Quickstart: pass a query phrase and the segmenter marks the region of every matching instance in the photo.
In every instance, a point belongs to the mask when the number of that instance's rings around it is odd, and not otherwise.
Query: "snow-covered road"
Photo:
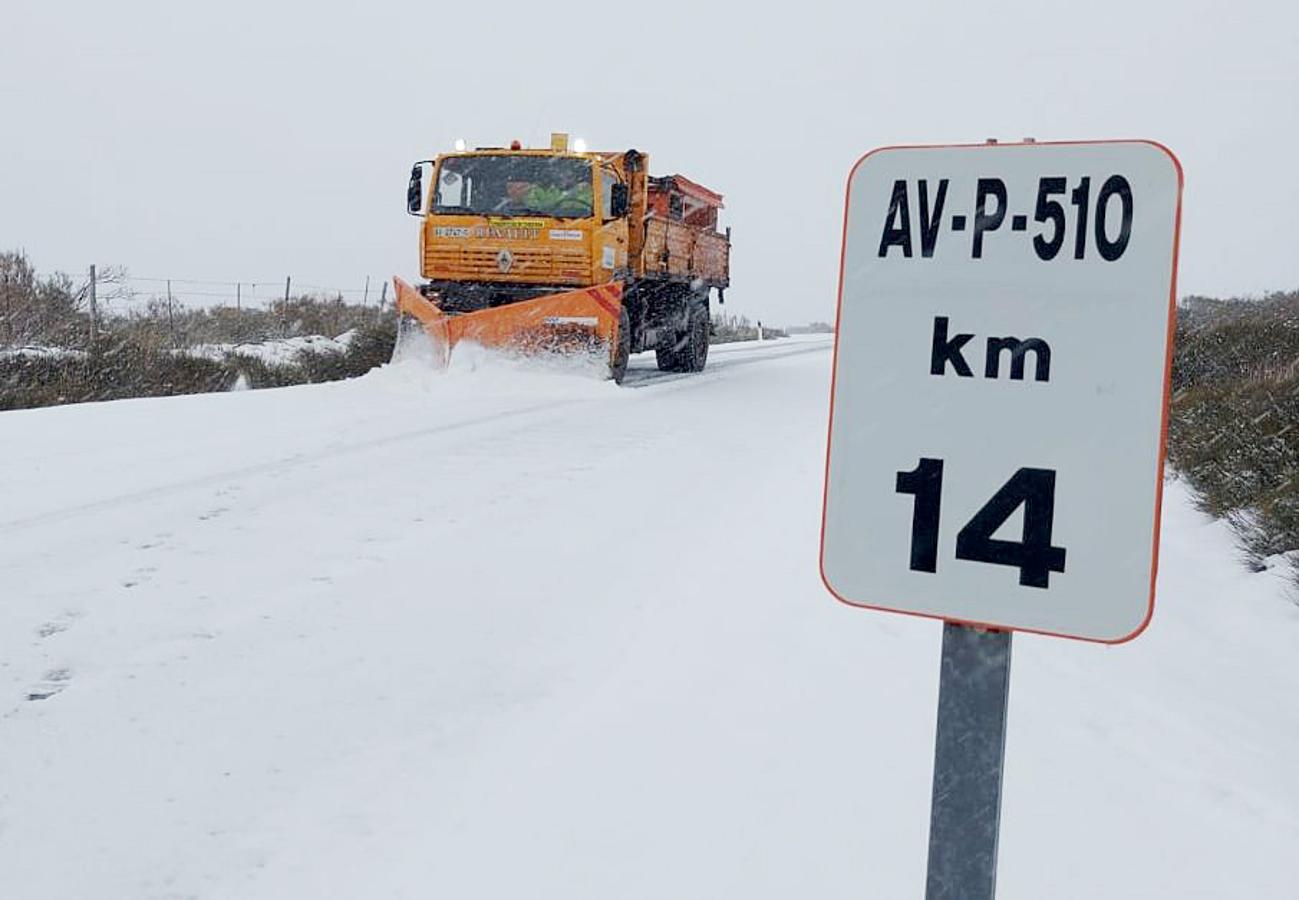
[[[443,377],[403,363],[348,383],[65,407],[0,415],[0,897],[16,900],[99,898],[911,898],[922,895],[940,625],[841,607],[821,587],[816,565],[830,354],[825,338],[718,347],[702,377],[652,378],[652,360],[636,359],[627,388],[470,359]],[[1160,591],[1152,628],[1137,641],[1114,649],[1031,636],[1016,638],[999,891],[1002,898],[1191,897],[1292,898],[1299,822],[1297,611],[1275,573],[1245,574],[1222,526],[1203,519],[1176,483],[1167,491]]]

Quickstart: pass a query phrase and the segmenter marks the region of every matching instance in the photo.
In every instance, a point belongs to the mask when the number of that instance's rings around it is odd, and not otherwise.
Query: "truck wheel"
[[[688,341],[682,351],[683,371],[701,372],[705,367],[709,349],[709,329],[710,324],[707,302],[692,306],[690,315]]]
[[[673,346],[665,347],[661,345],[655,349],[657,367],[660,371],[669,372],[680,372],[684,371],[682,359],[684,354]]]
[[[610,376],[616,384],[622,384],[628,367],[630,352],[630,327],[629,318],[626,308],[622,307],[620,311],[618,327],[614,345],[611,350],[610,365]]]
[[[666,343],[661,336],[655,350],[657,367],[660,371],[669,372],[687,372],[686,361],[689,352],[688,341],[689,329],[685,332],[672,332]]]
[[[675,335],[671,345],[656,347],[656,358],[659,370],[670,372],[695,372],[702,371],[706,363],[708,353],[709,319],[707,302],[690,304],[688,314],[686,330]]]

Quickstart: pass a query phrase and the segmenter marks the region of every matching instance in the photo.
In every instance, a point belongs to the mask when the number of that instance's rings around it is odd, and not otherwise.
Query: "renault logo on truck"
[[[502,248],[498,253],[496,259],[496,263],[499,271],[503,273],[509,272],[512,267],[514,260],[513,256],[509,249]]]

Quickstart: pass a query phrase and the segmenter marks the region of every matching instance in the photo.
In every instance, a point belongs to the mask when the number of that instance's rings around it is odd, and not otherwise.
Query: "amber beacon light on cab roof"
[[[517,140],[508,148],[458,149],[414,165],[407,192],[408,212],[421,217],[420,254],[421,283],[416,287],[394,278],[402,339],[421,329],[432,339],[438,364],[445,366],[457,342],[464,340],[521,354],[593,354],[608,361],[609,376],[621,383],[631,353],[654,349],[660,370],[696,373],[704,368],[708,353],[711,292],[716,289],[719,303],[729,282],[730,229],[717,231],[723,196],[679,175],[649,176],[647,155],[633,149],[611,152],[587,151],[581,141],[570,143],[566,134],[554,134],[547,149],[524,149]]]

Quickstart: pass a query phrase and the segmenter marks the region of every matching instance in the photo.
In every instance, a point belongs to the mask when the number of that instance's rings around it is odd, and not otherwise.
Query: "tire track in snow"
[[[34,526],[60,522],[80,515],[115,509],[124,505],[152,500],[240,478],[292,470],[298,466],[366,451],[374,448],[415,440],[433,435],[470,429],[509,420],[531,417],[560,408],[592,402],[588,397],[494,412],[490,415],[355,442],[334,444],[264,462],[223,470],[205,475],[94,501],[0,522],[0,534]]]
[[[713,380],[727,370],[741,366],[799,356],[810,353],[828,352],[833,348],[831,343],[808,345],[799,345],[789,348],[783,347],[757,351],[735,351],[710,355],[709,364],[703,373],[680,373],[660,372],[655,369],[629,369],[627,378],[621,386],[632,389],[643,389],[666,383],[689,379],[696,382]]]

